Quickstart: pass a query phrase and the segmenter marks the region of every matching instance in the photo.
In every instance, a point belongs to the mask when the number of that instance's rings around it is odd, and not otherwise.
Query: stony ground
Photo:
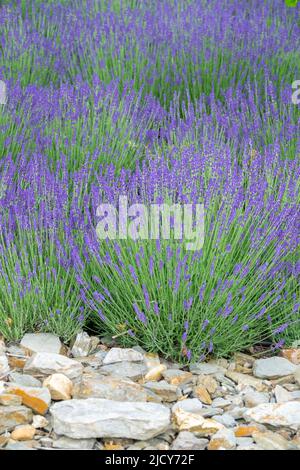
[[[255,358],[238,352],[231,361],[217,360],[192,365],[188,368],[168,362],[155,355],[145,353],[140,347],[125,350],[81,332],[70,349],[64,346],[57,337],[50,334],[26,334],[19,345],[5,343],[0,338],[0,448],[10,450],[54,449],[145,450],[222,450],[226,449],[247,450],[300,450],[300,349],[281,351],[281,357]]]

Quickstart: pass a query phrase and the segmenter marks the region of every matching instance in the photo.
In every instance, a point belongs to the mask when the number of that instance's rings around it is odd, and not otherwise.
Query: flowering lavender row
[[[6,104],[0,106],[0,334],[17,340],[26,330],[54,331],[67,341],[83,326],[116,335],[123,344],[139,344],[179,360],[203,360],[208,354],[225,355],[261,342],[276,348],[300,338],[299,257],[300,213],[299,208],[299,130],[300,108],[293,103],[291,83],[300,76],[299,66],[300,26],[299,9],[287,9],[281,1],[210,1],[105,1],[77,0],[58,2],[18,2],[0,7],[0,79],[6,82],[8,97]],[[97,208],[105,202],[117,207],[121,195],[126,195],[131,204],[205,204],[205,235],[203,248],[194,252],[186,251],[183,240],[100,240],[97,236]]]

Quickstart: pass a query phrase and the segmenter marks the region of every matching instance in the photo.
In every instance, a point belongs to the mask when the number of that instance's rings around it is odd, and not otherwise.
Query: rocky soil
[[[8,450],[65,449],[125,450],[260,450],[300,450],[300,349],[283,350],[280,357],[255,358],[238,352],[231,360],[212,360],[207,363],[192,364],[189,368],[168,362],[154,354],[148,354],[139,347],[128,349],[117,348],[108,340],[91,337],[81,332],[69,349],[56,337],[50,334],[26,334],[20,344],[6,344],[0,338],[0,448]]]

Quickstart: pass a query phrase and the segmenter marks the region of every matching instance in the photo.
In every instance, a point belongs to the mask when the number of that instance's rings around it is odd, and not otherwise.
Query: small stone
[[[236,406],[232,407],[229,407],[226,412],[235,419],[238,419],[236,420],[243,418],[244,413],[246,412],[248,408],[244,407]]]
[[[80,383],[76,384],[74,388],[73,395],[74,398],[101,398],[118,401],[126,401],[137,402],[135,401],[143,402],[148,401],[148,395],[142,386],[128,379],[120,379],[116,377],[105,376],[97,374],[84,374]]]
[[[161,397],[163,401],[170,402],[172,402],[177,401],[180,396],[180,391],[177,386],[173,385],[170,384],[163,380],[159,382],[148,382],[144,384],[144,387],[154,393]]]
[[[221,373],[225,371],[225,368],[217,364],[213,363],[209,363],[199,362],[201,363],[190,364],[189,368],[191,373],[196,374],[200,374],[209,375],[214,374],[219,372]]]
[[[103,437],[112,438],[126,438],[140,440],[146,440],[156,436],[167,430],[170,425],[170,412],[168,408],[160,404],[137,402],[120,402],[95,398],[89,398],[85,400],[72,400],[55,403],[50,410],[52,415],[54,432],[58,434],[77,439],[88,438],[99,438]]]
[[[24,374],[17,372],[12,372],[9,374],[9,378],[10,382],[18,383],[19,384],[24,386],[35,387],[41,387],[42,385],[41,381],[40,381],[34,377]]]
[[[285,349],[281,350],[281,356],[293,363],[293,364],[298,365],[300,364],[300,349],[293,348],[291,349]]]
[[[120,444],[114,443],[113,441],[109,441],[104,443],[104,450],[109,451],[113,451],[124,450],[124,447]]]
[[[249,437],[240,437],[236,439],[237,444],[238,448],[239,446],[244,447],[252,446],[253,444],[253,439]]]
[[[93,439],[74,439],[64,436],[62,436],[57,439],[53,441],[53,448],[59,449],[72,450],[92,450],[97,440]]]
[[[275,427],[287,427],[291,429],[296,430],[300,429],[300,402],[292,401],[294,402],[290,402],[279,404],[270,403],[259,405],[256,407],[250,409],[244,413],[244,418],[247,420],[252,420],[259,423],[271,425]]]
[[[264,379],[275,379],[289,375],[294,373],[296,369],[296,366],[286,359],[282,357],[270,357],[272,358],[260,359],[255,361],[253,365],[253,376]]]
[[[205,387],[209,394],[214,394],[216,391],[218,387],[218,383],[212,376],[208,375],[199,375],[197,381],[197,385],[201,385]]]
[[[43,429],[47,427],[49,423],[47,419],[43,416],[39,415],[34,415],[33,418],[32,426],[36,429]]]
[[[22,347],[29,350],[34,353],[51,353],[60,354],[62,345],[58,337],[50,333],[29,333],[25,334],[20,343]]]
[[[28,450],[37,450],[33,448],[37,445],[36,441],[26,441],[22,442],[11,440],[10,439],[6,447],[5,446],[5,450],[21,451]]]
[[[215,398],[212,403],[213,407],[219,408],[223,408],[224,409],[231,405],[231,401],[227,399],[221,397],[219,398]]]
[[[218,416],[223,414],[224,413],[223,409],[219,408],[210,407],[208,406],[203,407],[203,408],[200,413],[203,417],[207,418],[209,417],[213,417],[215,420],[215,416],[219,415]]]
[[[289,450],[296,449],[297,447],[280,435],[270,431],[264,432],[254,432],[253,435],[254,440],[262,450]]]
[[[43,415],[47,412],[51,402],[51,396],[47,388],[41,387],[26,387],[19,384],[10,383],[7,389],[7,393],[12,393],[10,394],[16,395],[22,398],[22,401],[24,405],[30,408],[37,413]]]
[[[0,407],[0,434],[14,429],[18,425],[31,423],[32,419],[32,411],[24,406],[6,406],[4,407]]]
[[[214,420],[222,424],[227,428],[233,428],[235,427],[237,423],[233,417],[229,414],[228,413],[224,413],[224,414],[219,416],[217,415],[214,416]]]
[[[169,384],[178,386],[184,384],[185,384],[191,381],[193,377],[193,374],[189,372],[183,371],[176,369],[169,369],[164,371],[162,375],[163,375],[164,378]]]
[[[40,447],[47,448],[52,448],[53,443],[53,439],[48,437],[41,437],[38,442]]]
[[[175,425],[179,431],[187,431],[194,432],[202,436],[208,436],[212,435],[225,426],[211,419],[206,419],[197,412],[191,412],[191,409],[195,411],[195,407],[194,403],[188,403],[188,407],[185,402],[191,402],[193,399],[187,399],[177,403],[173,406],[172,411],[173,420]]]
[[[238,437],[248,437],[252,436],[254,432],[260,432],[260,428],[258,426],[250,425],[239,425],[235,430],[235,436]]]
[[[263,383],[263,381],[251,376],[249,376],[245,374],[237,373],[239,372],[226,371],[226,377],[230,378],[231,379],[236,383],[241,386],[250,386],[257,390],[258,391],[262,392],[267,390],[267,385]]]
[[[112,348],[107,354],[102,363],[106,365],[125,362],[143,362],[144,360],[144,355],[139,352],[133,349]]]
[[[46,378],[43,383],[43,387],[47,387],[51,395],[52,400],[67,400],[71,399],[73,388],[73,384],[71,380],[66,376],[58,373],[59,374],[54,374]]]
[[[277,404],[278,403],[284,403],[289,401],[293,401],[291,394],[291,393],[286,390],[286,389],[279,385],[276,385],[274,392]]]
[[[144,378],[144,380],[148,382],[157,381],[161,379],[162,377],[163,372],[166,370],[166,366],[162,364],[155,367],[154,367],[147,372]]]
[[[243,395],[245,406],[250,408],[260,405],[258,404],[268,403],[269,401],[269,395],[266,393],[254,391],[250,392],[249,392],[244,395]]]
[[[194,388],[194,395],[203,403],[209,405],[212,403],[212,400],[207,390],[204,386],[200,385],[198,385],[198,386]]]
[[[207,447],[208,443],[208,439],[202,438],[198,438],[192,433],[187,431],[183,431],[178,434],[178,435],[171,447],[171,450],[177,450],[175,451],[182,450],[203,450]]]
[[[47,376],[56,373],[60,373],[66,375],[70,380],[76,379],[81,376],[83,368],[82,364],[81,364],[75,360],[66,357],[62,355],[51,353],[35,353],[32,357],[28,359],[23,370],[27,373],[33,375]]]
[[[154,353],[145,353],[144,356],[144,361],[148,370],[150,371],[150,370],[160,366],[160,360],[158,354]],[[164,364],[164,369],[165,371],[166,367]]]
[[[19,441],[25,441],[32,440],[36,432],[36,430],[33,426],[29,425],[19,425],[21,426],[17,426],[11,434],[11,438],[14,440]]]
[[[215,433],[212,437],[209,444],[207,448],[209,450],[221,450],[219,449],[231,450],[235,449],[236,445],[236,438],[233,430],[224,428]]]
[[[0,355],[0,380],[5,377],[9,374],[9,370],[10,370],[8,361],[7,357],[3,354],[4,355]]]
[[[17,406],[22,404],[22,398],[16,395],[8,394],[7,394],[4,393],[0,395],[0,405],[7,406]]]
[[[144,363],[138,362],[129,362],[123,361],[125,362],[120,362],[106,365],[100,368],[100,372],[109,374],[115,376],[119,378],[129,378],[136,381],[142,378],[147,373],[147,369]]]
[[[91,337],[85,332],[81,332],[77,334],[75,341],[71,349],[71,353],[73,357],[84,357],[88,356],[94,352],[100,340],[96,337]]]
[[[194,398],[192,399],[188,399],[182,400],[173,405],[172,410],[174,412],[178,409],[180,409],[186,412],[194,414],[198,414],[202,415],[203,407],[202,403],[198,400],[198,399]]]

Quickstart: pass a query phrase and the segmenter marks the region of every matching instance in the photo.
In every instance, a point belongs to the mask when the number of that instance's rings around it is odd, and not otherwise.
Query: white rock
[[[133,380],[138,380],[145,376],[146,372],[147,372],[147,368],[144,363],[140,362],[131,362],[126,361],[110,364],[105,365],[100,368],[100,373],[106,373],[113,376],[120,378],[129,378]]]
[[[212,437],[208,447],[209,450],[217,450],[222,449],[231,450],[235,449],[236,445],[236,438],[233,430],[224,428],[216,432]]]
[[[289,401],[293,401],[292,394],[286,390],[286,389],[279,385],[276,385],[274,392],[277,404],[278,403],[284,403]]]
[[[253,367],[253,375],[259,378],[272,379],[283,377],[295,373],[297,366],[292,363],[286,359],[281,357],[270,357],[272,358],[260,359],[255,361]]]
[[[42,429],[47,427],[49,423],[47,419],[43,416],[39,415],[34,415],[33,418],[32,426],[36,429]]]
[[[197,414],[197,413],[202,415],[202,411],[203,405],[198,399],[194,398],[192,399],[187,399],[179,401],[172,407],[172,412],[174,412],[178,409],[180,409],[186,412],[190,413]]]
[[[73,400],[57,403],[52,406],[50,410],[53,420],[53,426],[55,433],[76,439],[108,437],[109,438],[126,438],[140,440],[146,440],[158,435],[166,431],[170,424],[170,412],[168,408],[160,404],[137,402],[123,402],[125,403],[102,399],[91,398],[84,400]]]
[[[65,375],[72,380],[77,378],[82,375],[83,368],[82,364],[72,359],[66,357],[62,355],[51,353],[35,353],[32,357],[28,359],[24,367],[24,372],[27,372],[28,374],[46,376],[56,373],[61,373]]]
[[[269,401],[269,397],[268,393],[259,392],[255,391],[251,391],[253,392],[248,392],[243,396],[245,405],[247,407],[254,407],[260,405],[258,404],[268,403]]]
[[[60,354],[62,346],[60,339],[56,336],[50,333],[28,333],[24,335],[21,341],[21,346],[35,353],[39,352]]]
[[[300,430],[300,402],[292,401],[286,403],[280,404],[276,404],[272,403],[262,404],[248,410],[244,414],[244,418],[248,421],[254,421],[258,423],[271,425],[275,427],[288,427],[294,430]]]
[[[237,423],[233,417],[229,414],[228,413],[224,413],[224,414],[219,416],[217,415],[214,416],[213,419],[218,422],[222,424],[227,428],[232,428],[236,426],[237,424]]]
[[[282,436],[273,432],[267,431],[265,432],[254,432],[253,437],[255,441],[260,448],[264,450],[295,450],[298,448]]]
[[[67,400],[71,399],[72,392],[73,388],[73,384],[71,380],[66,376],[62,374],[53,374],[45,379],[43,383],[43,387],[47,387],[51,395],[52,400]]]
[[[177,437],[174,441],[171,447],[171,450],[203,450],[207,447],[208,443],[208,439],[202,438],[198,438],[192,433],[187,431],[183,431],[179,433]]]
[[[103,360],[103,364],[107,365],[126,361],[129,362],[143,362],[144,358],[143,354],[140,353],[140,352],[133,349],[112,348],[107,354]]]
[[[40,387],[43,385],[42,384],[39,380],[32,376],[16,372],[10,372],[9,377],[10,382],[18,383],[19,384],[24,386],[33,387]]]
[[[81,332],[77,334],[76,338],[71,350],[71,353],[73,357],[85,357],[90,355],[96,348],[100,340],[99,339],[95,337],[91,337],[85,332]]]

